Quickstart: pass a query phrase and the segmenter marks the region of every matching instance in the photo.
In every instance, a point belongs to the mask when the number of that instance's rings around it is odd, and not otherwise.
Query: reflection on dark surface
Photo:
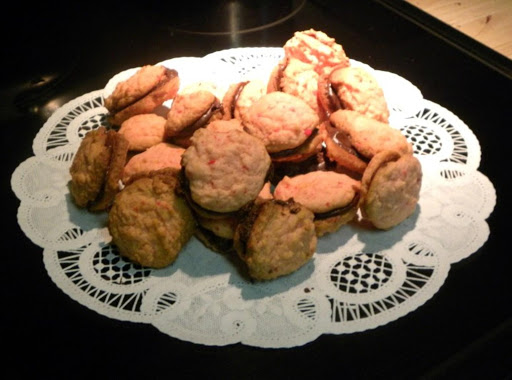
[[[260,1],[242,0],[215,0],[217,1],[203,2],[199,5],[196,2],[190,2],[179,6],[173,13],[173,17],[167,20],[168,26],[183,32],[203,34],[226,34],[250,32],[267,28],[284,21],[295,14],[304,4],[306,0],[264,0]],[[200,14],[195,10],[199,6],[204,10]]]
[[[19,90],[15,95],[13,101],[15,107],[18,111],[38,114],[42,114],[43,117],[49,117],[55,110],[61,106],[65,102],[59,102],[54,96],[60,84],[66,77],[66,73],[57,73],[52,73],[36,75],[30,80],[24,83],[21,83],[18,88]]]

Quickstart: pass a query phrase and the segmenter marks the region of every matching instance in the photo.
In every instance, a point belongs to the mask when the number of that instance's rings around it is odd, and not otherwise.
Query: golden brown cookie
[[[217,132],[224,132],[235,129],[241,131],[243,131],[243,126],[242,122],[238,119],[234,118],[236,119],[222,120],[222,119],[211,121],[211,122],[207,124],[205,128],[216,131]]]
[[[313,64],[303,62],[295,58],[289,58],[281,61],[271,74],[267,87],[267,92],[278,91],[282,91],[300,98],[306,102],[318,115],[321,120],[325,119],[325,113],[320,106],[318,98],[318,86],[319,74],[316,72]]]
[[[255,200],[255,203],[259,203],[263,202],[267,200],[273,199],[273,196],[272,185],[270,181],[267,181],[264,185],[260,192]]]
[[[107,144],[108,136],[107,129],[103,126],[87,133],[82,140],[74,157],[70,169],[71,178],[70,185],[70,192],[75,204],[79,207],[83,208],[87,207],[97,199],[103,187],[111,155],[111,151]]]
[[[331,160],[335,161],[342,167],[357,173],[362,174],[366,168],[368,162],[374,155],[383,150],[393,150],[403,154],[412,154],[412,146],[400,130],[393,128],[389,124],[378,121],[355,111],[349,110],[338,110],[331,115],[329,119],[332,127],[329,131],[328,137],[325,142],[327,150],[327,155]]]
[[[128,151],[128,143],[125,138],[114,130],[108,130],[103,126],[88,132],[83,139],[73,159],[70,169],[71,179],[69,189],[73,200],[78,207],[87,208],[91,211],[102,211],[108,208],[119,188],[120,182]]]
[[[326,33],[312,29],[301,31],[295,32],[293,36],[283,46],[286,56],[295,58],[303,62],[315,65],[315,70],[319,75],[323,75],[329,72],[333,67],[340,66],[349,66],[350,62],[342,46],[336,42],[334,38],[329,37]]]
[[[258,139],[245,132],[235,129],[223,131],[207,128],[201,128],[195,132],[191,139],[191,144],[183,154],[181,164],[183,168],[184,180],[184,188],[188,190],[191,202],[199,212],[204,211],[212,214],[234,212],[256,199],[266,181],[271,162],[270,158],[262,142]]]
[[[375,155],[370,162],[362,178],[360,207],[364,219],[370,221],[377,229],[389,229],[399,224],[412,215],[416,209],[422,182],[422,169],[419,160],[411,154],[404,155],[395,151],[385,150]]]
[[[266,93],[266,85],[263,81],[257,80],[250,80],[232,84],[229,87],[222,100],[223,110],[223,118],[227,120],[234,119],[244,120],[248,108],[257,100]]]
[[[158,65],[146,65],[137,70],[131,77],[117,84],[113,92],[105,100],[105,106],[109,112],[109,120],[112,125],[120,126],[122,122],[131,117],[138,114],[152,113],[158,106],[162,105],[164,101],[174,98],[178,91],[180,82],[177,71]]]
[[[161,142],[149,148],[145,151],[137,154],[131,157],[126,164],[124,168],[123,181],[125,184],[129,183],[132,177],[147,173],[164,168],[171,168],[177,172],[181,169],[181,157],[185,149],[176,145],[164,142]]]
[[[306,264],[313,256],[316,250],[317,238],[315,232],[315,226],[313,222],[313,213],[305,207],[291,200],[286,202],[275,200],[269,200],[254,206],[239,223],[234,236],[234,248],[247,269],[249,277],[255,280],[271,280],[294,272]]]
[[[135,263],[146,267],[157,268],[163,268],[173,263],[183,248],[193,235],[195,228],[195,219],[186,201],[176,194],[175,190],[178,182],[174,171],[164,169],[133,181],[117,194],[108,216],[108,229],[112,237],[112,242],[119,250],[120,254]]]
[[[164,138],[166,119],[160,115],[154,114],[139,114],[141,115],[136,115],[124,121],[121,125],[119,132],[121,134],[128,140],[130,151],[143,151],[158,143],[163,142]]]
[[[308,140],[313,139],[318,131],[320,121],[315,111],[303,100],[295,96],[282,92],[272,92],[263,96],[250,107],[247,113],[247,118],[244,122],[244,126],[249,133],[262,141],[270,154],[274,156],[279,155],[283,156],[295,153],[294,149],[298,149],[303,144],[309,142]]]
[[[382,89],[377,81],[371,73],[363,68],[350,66],[351,67],[339,67],[335,68],[328,74],[320,78],[318,85],[318,97],[324,111],[329,115],[340,109],[353,110],[384,123],[388,123],[389,117],[389,112],[386,100]]]
[[[360,188],[360,182],[344,174],[337,173],[332,171],[317,171],[293,177],[284,177],[276,186],[273,194],[275,199],[286,201],[292,199],[311,210],[315,216],[315,227],[317,236],[322,236],[328,233],[336,231],[343,225],[353,220],[357,214]]]
[[[204,127],[213,120],[222,118],[222,109],[220,101],[212,92],[204,90],[198,90],[178,94],[174,100],[170,110],[167,116],[167,120],[165,128],[165,135],[167,139],[179,145],[183,145],[186,140],[188,145],[189,139],[197,129]]]
[[[246,267],[249,275],[253,280],[269,280],[290,274],[305,265],[312,257],[316,249],[317,241],[313,219],[314,215],[309,209],[291,200],[286,202],[275,200],[269,200],[254,206],[251,210],[239,223],[234,236],[234,248]]]

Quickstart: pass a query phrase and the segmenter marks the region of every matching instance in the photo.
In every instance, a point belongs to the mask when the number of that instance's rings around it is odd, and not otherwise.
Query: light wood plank
[[[406,0],[411,4],[426,12],[470,37],[509,58],[512,59],[512,0]]]

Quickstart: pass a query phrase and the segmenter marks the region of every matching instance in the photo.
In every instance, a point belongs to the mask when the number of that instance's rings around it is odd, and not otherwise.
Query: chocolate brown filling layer
[[[257,204],[252,207],[247,214],[246,213],[237,227],[236,238],[236,249],[239,255],[244,256],[246,255],[247,248],[247,244],[251,234],[252,229],[262,206],[262,204]]]
[[[248,81],[243,82],[239,83],[237,87],[230,105],[230,117],[234,119],[235,115],[236,104],[242,92],[246,85],[247,85]]]
[[[128,143],[123,136],[119,134],[114,130],[109,130],[107,133],[107,140],[105,146],[111,152],[108,166],[105,175],[101,190],[97,197],[89,206],[89,211],[103,211],[110,207],[114,197],[118,190],[118,181],[120,181],[122,176],[122,169],[126,162],[126,158],[128,150]]]
[[[345,108],[342,104],[340,100],[337,95],[337,90],[330,82],[326,82],[325,84],[324,82],[324,89],[326,96],[327,94],[328,106],[327,104],[328,112],[329,114],[341,109]]]
[[[292,177],[314,171],[334,170],[336,168],[335,164],[331,163],[325,155],[325,151],[324,150],[302,161],[291,164],[287,162],[277,162],[273,163],[273,170],[272,175],[270,178],[270,182],[275,185],[286,176]]]
[[[365,160],[358,152],[353,146],[348,135],[340,131],[335,131],[331,136],[332,140],[340,147],[351,154],[352,154],[363,160]]]
[[[320,213],[315,213],[315,220],[324,220],[333,217],[337,216],[342,215],[354,209],[355,208],[359,201],[360,196],[361,195],[357,194],[356,195],[352,200],[350,203],[345,206],[324,212]]]
[[[179,186],[177,188],[178,195],[179,195],[185,198],[189,205],[197,214],[213,219],[220,219],[231,216],[236,217],[242,214],[247,213],[247,210],[253,206],[254,201],[249,202],[238,210],[227,212],[220,212],[207,209],[196,203],[192,198],[190,191],[188,178],[186,176],[184,172],[184,168],[181,169],[178,175]],[[272,175],[273,169],[272,165],[271,165],[265,179],[265,182],[269,180]]]
[[[273,158],[280,158],[289,156],[295,154],[300,153],[301,149],[303,149],[308,144],[318,135],[319,131],[320,130],[316,127],[315,127],[312,132],[302,144],[294,148],[288,149],[283,150],[278,152],[270,153],[270,157]]]
[[[199,225],[196,229],[195,236],[207,247],[219,253],[229,253],[233,251],[233,240],[231,239],[223,238],[215,234],[211,231]]]
[[[210,121],[214,113],[221,109],[221,103],[217,98],[215,101],[206,112],[201,115],[198,119],[188,126],[181,130],[177,136],[182,137],[187,136],[191,136],[196,130],[201,128],[207,125]]]
[[[270,79],[270,81],[268,85],[268,90],[272,92],[273,91],[282,91],[281,81],[284,74],[284,71],[286,67],[287,63],[285,60],[281,60],[274,69]]]
[[[338,162],[342,166],[359,173],[362,173],[369,161],[369,159],[359,153],[357,149],[353,146],[349,135],[331,126],[328,129],[329,132],[327,140],[325,142],[327,148],[329,159],[332,161]],[[348,159],[346,156],[353,156],[353,161],[349,166],[349,163],[344,161]]]
[[[182,168],[180,172],[178,177],[179,181],[179,194],[185,198],[187,202],[194,211],[200,215],[210,218],[215,219],[220,219],[225,217],[237,215],[238,211],[226,212],[219,212],[207,209],[201,206],[195,202],[192,198],[189,187],[189,182],[184,172],[184,168]]]

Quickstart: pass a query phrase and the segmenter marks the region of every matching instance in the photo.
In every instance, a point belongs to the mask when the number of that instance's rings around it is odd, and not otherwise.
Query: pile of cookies
[[[389,112],[383,92],[372,73],[363,68],[352,66],[341,45],[321,31],[307,30],[295,33],[284,45],[284,57],[269,74],[268,80],[250,80],[232,84],[221,94],[213,83],[199,82],[180,89],[179,73],[161,66],[145,66],[117,86],[104,102],[109,114],[109,125],[90,132],[85,136],[74,157],[71,167],[70,193],[77,206],[95,212],[108,211],[108,226],[111,236],[121,255],[142,266],[161,268],[172,264],[188,241],[195,236],[211,249],[238,257],[248,277],[255,280],[269,280],[292,273],[309,261],[315,252],[318,239],[341,228],[348,223],[360,223],[368,228],[387,230],[399,224],[412,215],[416,209],[422,180],[421,167],[410,144],[400,131],[388,125]],[[155,110],[170,98],[174,101],[164,116]]]

